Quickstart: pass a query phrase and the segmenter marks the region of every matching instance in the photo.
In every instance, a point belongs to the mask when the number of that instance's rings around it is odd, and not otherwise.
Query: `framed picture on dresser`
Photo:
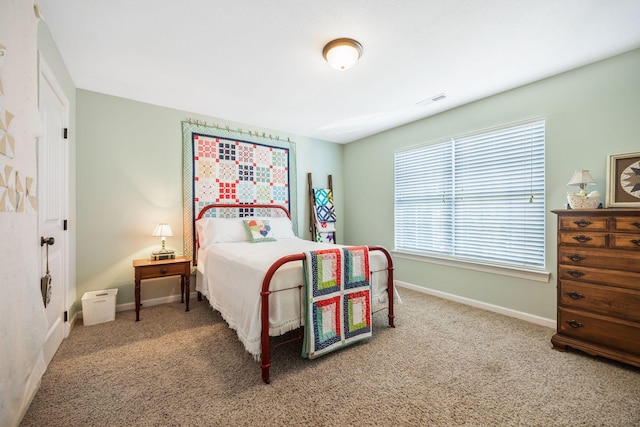
[[[607,170],[606,203],[606,207],[636,207],[640,208],[640,151],[633,153],[616,154],[608,156]]]

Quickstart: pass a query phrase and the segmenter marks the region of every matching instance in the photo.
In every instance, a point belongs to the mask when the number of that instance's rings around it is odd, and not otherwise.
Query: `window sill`
[[[508,267],[489,264],[483,264],[478,262],[464,261],[451,258],[426,255],[403,251],[397,251],[395,250],[391,253],[399,258],[415,261],[442,265],[490,273],[547,283],[549,282],[551,273],[546,271],[513,267]]]

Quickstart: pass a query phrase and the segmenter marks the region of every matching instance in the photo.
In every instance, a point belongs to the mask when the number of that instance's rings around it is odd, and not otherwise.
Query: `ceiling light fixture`
[[[323,48],[323,56],[332,68],[339,70],[346,70],[352,67],[358,61],[362,54],[363,49],[361,44],[355,40],[348,38],[340,38],[330,42]]]

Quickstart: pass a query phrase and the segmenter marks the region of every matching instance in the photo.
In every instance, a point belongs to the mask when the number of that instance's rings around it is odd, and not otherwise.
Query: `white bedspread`
[[[320,243],[295,238],[293,239],[280,239],[274,242],[251,243],[247,242],[215,243],[198,250],[198,272],[196,282],[196,290],[206,296],[213,308],[219,311],[230,327],[235,330],[246,349],[258,360],[260,356],[261,314],[261,300],[260,293],[263,280],[269,267],[277,260],[283,256],[327,248],[335,248],[336,245]],[[278,336],[302,326],[300,302],[301,295],[298,289],[270,294],[270,317],[269,336]],[[303,277],[301,260],[283,265],[276,273],[271,282],[271,291],[302,285]],[[387,278],[386,270],[372,275],[372,297],[374,302],[386,301],[386,288]],[[380,251],[370,252],[370,267],[372,271],[386,269],[386,258]]]

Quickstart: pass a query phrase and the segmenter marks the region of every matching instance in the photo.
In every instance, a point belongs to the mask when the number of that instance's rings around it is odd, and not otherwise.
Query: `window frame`
[[[546,167],[545,163],[546,137],[546,120],[543,116],[469,133],[397,150],[394,155],[394,254],[402,258],[494,273],[534,280],[548,282],[551,274],[546,271]],[[455,240],[463,240],[455,235],[457,225],[455,217],[463,212],[468,215],[478,209],[480,213],[495,213],[483,206],[463,207],[469,201],[461,202],[456,193],[461,179],[455,166],[459,159],[457,153],[460,144],[467,144],[467,148],[486,140],[491,145],[497,140],[499,149],[513,154],[525,149],[530,149],[529,157],[521,156],[520,165],[528,163],[527,173],[531,173],[530,184],[535,206],[528,207],[521,198],[525,183],[520,181],[516,202],[522,209],[535,214],[533,223],[537,229],[533,239],[523,238],[522,248],[505,253],[520,255],[518,262],[502,262],[506,257],[492,259],[491,254],[474,258],[472,250],[460,257],[454,254],[466,245]],[[411,209],[433,209],[426,200],[435,205],[434,192],[423,188],[429,186],[438,187],[432,178],[422,176],[424,167],[420,163],[417,168],[404,174],[398,172],[398,166],[409,166],[414,160],[411,155],[419,156],[428,151],[432,151],[426,158],[430,167],[437,169],[432,174],[439,178],[440,169],[447,170],[448,176],[441,178],[447,188],[442,191],[443,210],[450,209],[452,218],[443,221],[442,226],[451,242],[451,248],[441,251],[430,251],[432,242],[427,242],[421,249],[422,239],[430,240],[429,230],[424,236],[421,231],[430,228],[434,235],[439,226],[425,225],[425,229],[416,227],[416,232],[411,228],[402,236],[398,235],[399,224],[411,227],[418,211],[411,213]],[[442,166],[432,163],[436,152],[451,149],[451,155]],[[522,218],[513,223],[515,229],[520,229],[523,237],[530,219],[527,214],[522,214]],[[422,188],[413,207],[407,200],[412,184],[414,188]],[[504,200],[510,199],[508,191],[503,193],[491,191],[492,197],[499,196]],[[523,146],[520,141],[526,139],[523,132],[529,128],[531,133],[528,145]],[[532,262],[527,262],[532,253],[537,255]],[[402,210],[398,206],[401,199],[406,208]],[[420,184],[414,182],[419,179],[428,179]],[[452,197],[447,207],[445,197]],[[467,166],[476,160],[470,157]],[[503,211],[510,212],[511,207],[505,207]],[[406,244],[413,236],[416,241]],[[402,215],[410,217],[405,223]],[[438,148],[450,144],[449,148]],[[488,158],[495,155],[488,152]],[[490,170],[496,170],[492,163]],[[498,183],[493,190],[500,188]],[[475,172],[469,171],[469,177]],[[400,185],[398,180],[405,180]]]

